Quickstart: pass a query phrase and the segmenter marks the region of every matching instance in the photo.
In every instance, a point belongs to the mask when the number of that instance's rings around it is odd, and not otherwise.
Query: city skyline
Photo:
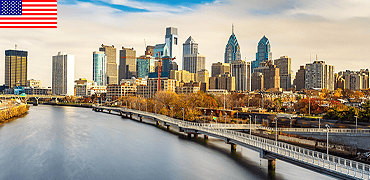
[[[51,57],[61,50],[75,55],[75,79],[82,77],[92,80],[92,59],[91,55],[101,44],[130,47],[134,47],[137,52],[137,56],[144,55],[145,47],[144,38],[147,45],[164,43],[165,27],[178,27],[179,43],[183,43],[190,35],[196,39],[200,46],[200,52],[206,56],[206,69],[210,70],[211,64],[215,62],[223,62],[225,47],[231,31],[231,23],[235,26],[234,30],[241,48],[242,60],[246,57],[248,62],[255,60],[256,46],[261,37],[265,35],[270,41],[273,54],[272,59],[277,59],[281,56],[289,56],[292,61],[292,69],[295,73],[300,66],[310,62],[310,53],[314,62],[317,53],[318,59],[335,66],[335,72],[348,69],[353,70],[358,70],[362,68],[370,68],[367,64],[369,37],[370,32],[368,23],[369,15],[366,11],[370,5],[370,3],[358,1],[354,3],[342,1],[333,2],[325,1],[315,1],[308,3],[300,1],[278,3],[270,1],[257,2],[239,1],[214,1],[207,3],[194,2],[182,4],[168,4],[152,3],[150,7],[148,5],[142,6],[143,1],[131,1],[94,4],[90,2],[66,1],[58,1],[58,29],[0,29],[3,42],[0,46],[0,65],[0,71],[4,72],[4,51],[10,49],[14,49],[14,44],[18,45],[17,49],[29,51],[28,79],[39,79],[43,81],[43,86],[51,86]],[[182,70],[181,57],[177,57],[176,61]],[[134,10],[115,8],[119,3],[121,7],[128,7]],[[4,77],[0,78],[0,84],[5,84]],[[178,54],[182,54],[182,48],[180,48]],[[238,13],[230,14],[230,10]],[[196,19],[196,21],[187,21],[190,19]]]

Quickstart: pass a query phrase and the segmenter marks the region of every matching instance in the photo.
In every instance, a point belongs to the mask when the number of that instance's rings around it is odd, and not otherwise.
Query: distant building
[[[276,59],[275,58],[274,63],[278,69],[279,67],[280,81],[280,87],[286,90],[290,88],[291,88],[291,68],[291,58],[290,58],[287,56],[282,56],[278,59]]]
[[[179,54],[178,37],[179,37],[178,33],[178,29],[174,27],[167,27],[166,29],[165,42],[169,50],[169,52],[168,56],[170,56],[172,58],[179,58]]]
[[[206,84],[205,90],[204,92],[209,89],[209,73],[207,69],[203,69],[199,71],[196,74],[196,81],[198,82],[202,82]]]
[[[43,81],[39,80],[29,79],[31,80],[27,80],[27,87],[31,87],[38,88],[42,87],[41,84],[41,82]]]
[[[107,57],[105,53],[100,51],[97,51],[93,52],[93,81],[96,82],[97,85],[104,86],[107,84]]]
[[[255,72],[251,74],[251,90],[253,91],[257,90],[261,90],[264,89],[264,80],[263,73],[259,72]]]
[[[156,46],[147,46],[146,48],[145,55],[155,56],[154,55],[154,47]]]
[[[191,82],[187,83],[182,83],[181,86],[176,86],[176,89],[175,90],[177,94],[181,94],[196,93],[200,91],[201,89],[201,84],[203,83],[199,82]]]
[[[335,75],[336,77],[335,83],[337,87],[337,89],[339,85],[340,87],[342,80],[344,84],[342,89],[359,90],[368,89],[369,87],[369,75],[370,77],[369,70],[367,69],[362,69],[359,71],[349,71],[351,70],[341,71],[339,72]]]
[[[300,66],[300,69],[297,71],[296,76],[294,82],[297,91],[301,91],[301,90],[305,89],[305,66]]]
[[[155,58],[151,56],[147,55],[143,56],[141,56],[137,58],[137,77],[140,78],[145,78],[149,76],[149,73],[155,72]]]
[[[107,91],[107,86],[92,85],[88,90],[88,94],[89,96],[94,95],[100,96],[101,94],[105,94]]]
[[[178,64],[174,61],[173,60],[170,64],[170,72],[172,70],[176,70],[177,72],[178,68]]]
[[[67,53],[62,52],[58,52],[58,54],[54,56],[52,56],[52,94],[57,95],[74,95],[74,56],[72,55],[67,55]]]
[[[137,89],[137,96],[142,97],[149,98],[154,97],[154,96],[158,91],[158,78],[151,78],[149,79],[148,80],[148,85],[146,86],[138,86]],[[164,78],[162,79],[161,77],[161,86],[160,90],[162,91],[166,91],[175,92],[176,82],[176,80],[172,79]]]
[[[163,43],[165,44],[156,44],[153,50],[154,57],[158,58],[161,57],[165,56],[169,56],[169,49],[167,45],[168,44]]]
[[[133,84],[122,84],[120,85],[108,85],[107,88],[107,92],[106,96],[108,100],[109,101],[113,101],[116,99],[117,99],[122,96],[135,96],[137,92],[137,86]]]
[[[305,76],[305,89],[323,89],[334,90],[334,66],[325,64],[325,61],[314,61],[313,63],[307,64],[306,63]]]
[[[146,86],[147,84],[147,80],[142,78],[133,78],[129,79],[122,79],[120,82],[120,84],[127,84],[139,86]]]
[[[224,89],[230,91],[235,91],[235,77],[231,76],[230,72],[225,74],[223,74],[216,76],[218,77],[210,77],[210,85],[209,89]]]
[[[227,44],[225,49],[224,62],[226,63],[230,63],[237,60],[241,60],[240,45],[239,45],[236,37],[234,33],[234,27],[232,24],[232,32],[231,36],[230,36]]]
[[[178,82],[182,82],[186,83],[192,81],[196,81],[196,74],[194,73],[189,73],[188,71],[184,70],[176,71],[172,70],[170,73],[169,79],[173,79],[177,81]]]
[[[335,80],[334,89],[338,89],[339,88],[343,90],[345,89],[345,80],[343,76],[338,74],[339,73],[335,73],[334,76]]]
[[[25,86],[27,85],[27,81],[28,61],[28,51],[18,50],[5,50],[5,85],[10,87],[8,88],[13,88],[16,86]]]
[[[51,95],[52,93],[52,88],[48,87],[47,88],[45,87],[27,87],[23,90],[25,90],[25,94],[30,95]]]
[[[110,46],[107,46],[102,44],[100,48],[99,47],[99,51],[101,51],[105,53],[107,57],[107,67],[106,65],[107,71],[107,84],[118,84],[118,72],[116,58],[116,47],[115,49],[114,45]]]
[[[85,79],[86,78],[80,78],[77,80],[75,80],[75,96],[80,96],[84,97],[85,96],[89,96],[90,94],[89,95],[89,90],[94,83],[93,81]]]
[[[242,92],[247,91],[247,69],[246,62],[243,60],[238,60],[231,62],[231,66],[232,76],[236,77],[235,78],[235,89],[236,91],[240,91]]]
[[[216,63],[212,63],[211,70],[212,77],[217,77],[222,74],[231,73],[231,67],[229,63],[222,63],[218,62]]]
[[[268,60],[270,61],[263,61],[260,66],[261,67],[255,68],[253,73],[255,73],[259,72],[263,74],[263,89],[260,90],[267,90],[273,88],[279,89],[280,87],[280,79],[279,68],[277,68],[275,64],[274,66],[272,60]],[[254,77],[257,77],[257,75],[254,75]]]
[[[251,91],[251,63],[250,62],[246,62],[247,72],[247,91]]]
[[[253,73],[255,68],[258,68],[262,62],[267,61],[272,59],[272,55],[270,45],[270,43],[267,37],[263,36],[259,42],[257,46],[256,60],[251,62],[251,72]]]
[[[119,81],[122,79],[128,79],[132,77],[137,77],[136,66],[136,51],[132,48],[124,48],[123,46],[121,51],[120,49],[120,55],[119,74]]]

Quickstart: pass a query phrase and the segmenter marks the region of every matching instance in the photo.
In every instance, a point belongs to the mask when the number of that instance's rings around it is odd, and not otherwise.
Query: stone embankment
[[[6,122],[10,120],[12,118],[20,116],[27,113],[29,108],[30,107],[26,104],[15,101],[1,101],[0,106],[0,123]]]

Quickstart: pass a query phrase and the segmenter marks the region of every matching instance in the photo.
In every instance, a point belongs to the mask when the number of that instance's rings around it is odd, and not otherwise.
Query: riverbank
[[[6,122],[10,121],[13,118],[21,116],[27,113],[29,109],[29,106],[26,104],[22,104],[24,103],[10,107],[5,108],[1,110],[0,111],[0,124]]]

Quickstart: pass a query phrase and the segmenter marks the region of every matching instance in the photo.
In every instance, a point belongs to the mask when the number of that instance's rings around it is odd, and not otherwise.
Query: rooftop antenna
[[[317,55],[316,53],[316,62],[318,60]]]
[[[311,53],[310,56],[310,64],[312,62],[311,57]]]
[[[17,45],[15,43],[15,50],[17,50]]]
[[[232,34],[234,34],[234,25],[232,23]]]

